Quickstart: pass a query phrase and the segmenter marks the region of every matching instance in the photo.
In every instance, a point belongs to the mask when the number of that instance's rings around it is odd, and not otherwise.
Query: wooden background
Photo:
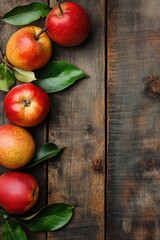
[[[160,113],[160,100],[159,96],[147,94],[144,90],[149,79],[153,81],[155,77],[159,78],[160,74],[160,15],[159,0],[109,0],[109,52],[108,50],[109,58],[108,109],[109,134],[108,153],[108,217],[107,239],[118,240],[159,240],[160,238],[160,140],[160,129],[159,125]]]
[[[87,1],[77,0],[76,2],[82,5],[87,11],[91,17],[92,23],[92,31],[90,36],[84,44],[78,47],[72,48],[62,48],[53,43],[53,61],[60,60],[67,61],[77,66],[90,75],[90,77],[79,81],[68,89],[56,94],[50,94],[51,104],[51,110],[48,117],[45,122],[36,127],[28,129],[33,135],[36,141],[37,147],[46,142],[52,142],[59,146],[64,146],[66,147],[62,154],[46,164],[36,167],[28,172],[37,177],[41,187],[40,198],[34,209],[36,210],[48,203],[63,202],[72,203],[76,205],[74,216],[70,224],[62,229],[52,233],[35,233],[27,232],[28,239],[47,240],[83,240],[100,240],[104,239],[105,227],[105,200],[104,196],[105,192],[105,64],[105,0],[95,1],[97,0]],[[5,52],[6,43],[12,33],[21,28],[9,25],[0,21],[0,48]],[[27,4],[35,1],[24,0],[22,1],[14,0],[8,1],[4,0],[0,0],[0,15],[2,16],[14,7]],[[6,93],[0,92],[0,126],[8,122],[3,113],[3,100]],[[44,20],[40,20],[32,24],[44,27]],[[56,1],[38,1],[48,3],[52,8]],[[0,170],[3,173],[7,170],[1,167]]]

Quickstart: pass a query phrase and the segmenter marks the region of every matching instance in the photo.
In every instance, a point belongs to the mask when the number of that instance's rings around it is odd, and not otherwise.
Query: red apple
[[[7,172],[9,173],[2,174],[0,177],[0,206],[6,210],[7,212],[17,214],[25,213],[26,212],[33,207],[36,202],[38,198],[39,192],[39,185],[36,179],[36,178],[29,174],[20,172]]]
[[[42,67],[48,63],[52,54],[52,47],[50,38],[48,37],[46,33],[44,33],[40,35],[39,34],[42,30],[42,28],[35,26],[28,26],[26,27],[21,29],[17,31],[12,35],[7,43],[6,48],[6,55],[9,62],[15,67],[25,70],[34,70]]]
[[[16,124],[20,126],[29,127],[34,126],[42,122],[48,113],[50,109],[50,100],[48,95],[45,91],[45,90],[38,86],[32,83],[23,83],[25,84],[18,85],[11,89],[7,94],[4,100],[4,111],[9,121]]]
[[[48,15],[46,19],[46,26],[47,32],[51,39],[58,44],[62,46],[70,47],[79,45],[83,42],[85,41],[89,34],[91,29],[91,21],[89,16],[83,7],[75,3],[71,2],[67,2],[63,3],[59,4],[61,5],[55,7]]]

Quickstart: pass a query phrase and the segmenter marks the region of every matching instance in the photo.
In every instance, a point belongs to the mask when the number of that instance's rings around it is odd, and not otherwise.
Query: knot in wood
[[[102,173],[104,168],[103,166],[102,159],[97,158],[97,159],[92,162],[92,166],[93,170],[99,173]]]
[[[157,163],[156,159],[150,158],[152,159],[146,160],[141,160],[140,162],[141,166],[147,170],[147,171],[151,171],[156,168],[157,164]]]
[[[148,96],[155,97],[159,95],[160,95],[160,78],[157,76],[151,75],[151,76],[147,78],[146,89],[145,87],[144,91]]]

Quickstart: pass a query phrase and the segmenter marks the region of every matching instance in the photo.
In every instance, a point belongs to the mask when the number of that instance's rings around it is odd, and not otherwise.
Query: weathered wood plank
[[[54,46],[54,55],[53,60],[65,60],[71,62],[81,68],[89,74],[90,78],[82,80],[69,89],[61,93],[52,95],[52,108],[49,117],[49,141],[53,141],[60,146],[67,146],[59,159],[54,162],[50,162],[48,166],[49,173],[48,178],[48,183],[49,203],[63,201],[76,204],[75,215],[71,224],[65,228],[55,233],[48,233],[48,239],[61,239],[65,234],[65,239],[82,239],[96,239],[100,240],[104,238],[104,189],[105,171],[104,152],[105,148],[104,144],[105,138],[104,114],[105,80],[105,35],[104,31],[105,19],[105,1],[92,2],[92,7],[90,2],[76,1],[84,6],[92,17],[93,29],[92,33],[87,42],[80,47],[69,49]],[[41,166],[29,172],[37,177],[41,185],[41,194],[39,202],[36,207],[37,208],[44,205],[45,201],[45,181],[46,173],[44,168]],[[8,39],[12,33],[19,28],[5,24],[0,26],[1,30],[0,43],[3,50]],[[46,134],[45,122],[35,128],[30,130],[36,140],[37,146],[42,144],[45,140]],[[29,3],[34,1],[12,1],[9,5],[4,1],[0,0],[0,14],[2,15],[15,6]],[[36,234],[28,233],[28,238],[31,240],[35,238],[41,240],[46,240],[46,234],[42,233]],[[1,125],[8,122],[3,114],[3,99],[5,94],[1,93],[0,97],[1,103],[1,116],[3,116],[0,120]],[[6,170],[1,168],[1,173]]]
[[[160,186],[159,169],[159,159],[160,153],[159,149],[160,141],[159,137],[160,133],[159,124],[159,99],[146,96],[143,91],[146,83],[145,79],[152,75],[160,75],[160,58],[159,51],[160,43],[159,20],[160,10],[158,7],[160,1],[140,0],[127,1],[121,0],[109,1],[109,97],[108,111],[109,119],[109,134],[108,157],[109,174],[108,177],[108,224],[107,239],[134,240],[141,240],[152,239],[157,240],[160,238],[159,219],[159,202],[160,198],[159,191]]]
[[[38,202],[34,208],[33,207],[32,211],[38,210],[43,207],[46,203],[46,175],[45,166],[42,165],[37,167],[32,170],[27,171],[36,177],[40,185],[40,196]],[[0,20],[0,47],[2,50],[4,54],[5,52],[5,48],[7,41],[10,37],[12,33],[23,27],[24,26],[20,27],[12,26],[9,24],[3,23]],[[45,122],[34,128],[28,128],[29,132],[30,131],[34,138],[37,146],[38,147],[43,144],[46,140],[46,131]],[[15,0],[13,1],[6,1],[0,0],[0,14],[1,16],[13,8],[17,6],[28,4],[35,1],[26,0],[20,1]],[[5,94],[4,92],[0,92],[0,114],[1,116],[0,121],[0,125],[2,125],[8,122],[4,115],[3,110],[3,101]],[[46,240],[46,233],[32,233],[28,231],[27,233],[28,239],[33,240],[31,239]],[[1,174],[9,170],[4,168],[0,167],[0,172]],[[43,22],[39,21],[38,20],[35,24],[43,27]],[[45,1],[38,1],[41,2],[48,2],[44,0]]]
[[[105,1],[74,1],[84,6],[91,16],[93,26],[91,35],[87,41],[81,46],[73,48],[64,48],[54,45],[54,60],[64,60],[76,65],[88,73],[91,77],[81,80],[76,84],[63,92],[51,95],[52,106],[49,124],[49,141],[54,141],[57,145],[66,147],[62,154],[54,162],[49,162],[48,171],[48,183],[49,203],[62,201],[76,204],[75,213],[73,220],[68,226],[54,233],[48,233],[48,240],[61,240],[63,235],[68,240],[100,240],[104,239],[104,187],[105,165],[104,153],[105,149],[104,143],[105,123],[104,115],[105,79],[105,34],[104,30],[105,20]]]

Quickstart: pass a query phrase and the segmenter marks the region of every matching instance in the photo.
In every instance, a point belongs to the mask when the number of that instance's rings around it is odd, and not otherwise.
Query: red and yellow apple
[[[53,41],[62,46],[70,47],[79,45],[85,41],[89,34],[91,29],[91,21],[89,16],[84,8],[78,4],[71,2],[64,2],[57,6],[53,9],[51,11],[48,15],[46,19],[46,23],[45,24],[47,31],[48,34]]]
[[[35,142],[32,136],[29,132],[29,131],[21,127],[14,125],[9,124],[5,124],[1,126],[0,127],[0,164],[5,167],[7,168],[14,169],[19,168],[24,166],[30,162],[35,152]]]
[[[29,127],[31,127],[37,125],[44,120],[44,119],[47,115],[50,109],[50,100],[48,95],[45,90],[38,86],[32,83],[23,83],[25,84],[18,85],[14,87],[9,91],[5,97],[4,102],[4,111],[9,121],[16,124],[20,126]]]
[[[6,210],[7,212],[15,214],[21,214],[26,212],[32,208],[35,204],[38,198],[39,194],[39,185],[35,177],[29,174],[21,172],[7,172],[9,173],[5,173],[0,176],[0,206]]]
[[[6,46],[6,56],[10,64],[14,66],[23,70],[34,70],[42,67],[46,65],[50,59],[52,54],[52,48],[51,41],[47,34],[45,33],[39,34],[42,30],[42,28],[35,26],[28,26],[26,27],[21,29],[15,32],[9,39]]]

